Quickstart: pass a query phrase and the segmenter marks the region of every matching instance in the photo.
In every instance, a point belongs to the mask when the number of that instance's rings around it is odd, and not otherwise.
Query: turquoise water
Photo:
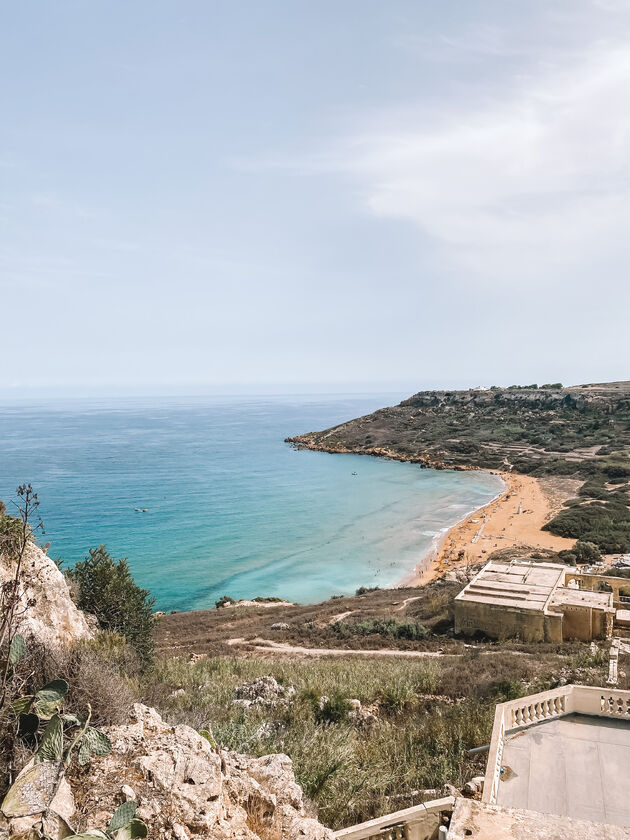
[[[67,567],[85,556],[89,547],[104,543],[115,556],[127,556],[137,582],[152,591],[161,610],[211,607],[223,593],[233,597],[278,596],[309,603],[340,593],[352,593],[360,585],[390,585],[412,570],[440,531],[495,496],[502,486],[498,477],[482,473],[422,470],[419,466],[360,456],[296,451],[282,441],[286,436],[327,427],[399,400],[398,394],[366,397],[188,398],[72,401],[0,406],[0,498],[10,501],[18,484],[29,480],[39,493],[50,556],[62,558]]]

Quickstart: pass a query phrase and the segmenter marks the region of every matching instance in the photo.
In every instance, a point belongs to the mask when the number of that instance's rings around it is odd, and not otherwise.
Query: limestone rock
[[[49,647],[65,646],[79,639],[92,637],[93,633],[85,614],[78,609],[71,598],[65,578],[52,560],[37,546],[31,543],[27,548],[23,559],[24,579],[25,583],[21,596],[21,616],[18,628],[18,632],[27,637],[33,637]],[[12,571],[4,557],[0,556],[0,584],[12,578]]]
[[[112,753],[93,761],[86,769],[72,771],[70,780],[74,793],[81,830],[106,825],[113,812],[126,797],[123,786],[132,785],[138,807],[138,815],[148,824],[149,836],[175,840],[333,840],[332,832],[307,815],[300,786],[296,784],[290,759],[282,754],[254,758],[227,751],[215,752],[207,740],[188,726],[170,727],[156,711],[140,704],[134,704],[132,722],[128,725],[108,728],[107,733],[112,743]]]
[[[254,706],[270,708],[291,702],[297,692],[293,686],[285,687],[278,683],[273,676],[268,675],[259,677],[236,688],[233,705],[248,708]]]
[[[353,724],[359,728],[369,728],[373,726],[378,722],[378,718],[377,714],[378,710],[376,705],[367,706],[363,706],[361,702],[357,699],[350,699],[349,701],[351,708],[348,713],[348,717]]]

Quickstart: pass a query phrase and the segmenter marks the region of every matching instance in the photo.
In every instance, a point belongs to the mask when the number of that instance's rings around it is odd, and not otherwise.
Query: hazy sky
[[[140,386],[151,389],[204,385],[267,388],[282,384],[370,388],[560,380],[566,383],[630,378],[630,3],[613,0],[248,0],[54,0],[0,0],[0,390]]]

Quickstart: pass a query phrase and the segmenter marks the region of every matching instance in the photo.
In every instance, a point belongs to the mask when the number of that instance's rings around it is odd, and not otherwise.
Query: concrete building
[[[454,603],[456,632],[468,635],[481,632],[492,638],[518,637],[529,642],[541,641],[560,642],[572,639],[587,641],[611,637],[615,610],[614,591],[599,591],[599,581],[605,581],[610,586],[611,579],[593,575],[581,575],[573,568],[552,563],[539,563],[519,560],[511,562],[490,561],[456,597]]]

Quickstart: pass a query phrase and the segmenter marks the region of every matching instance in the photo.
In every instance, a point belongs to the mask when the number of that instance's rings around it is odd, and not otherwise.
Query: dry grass
[[[592,655],[587,646],[573,646],[567,655],[539,649],[537,656],[515,652],[495,644],[454,659],[416,661],[337,659],[291,661],[216,657],[191,665],[183,658],[159,660],[152,678],[145,683],[145,701],[157,706],[171,723],[187,723],[198,729],[211,726],[217,742],[223,747],[257,755],[283,751],[293,759],[297,780],[318,810],[321,821],[335,829],[423,801],[423,790],[443,787],[447,783],[460,785],[484,768],[485,755],[469,757],[466,750],[489,742],[495,702],[552,686],[561,680],[577,676],[581,682],[599,683],[604,677],[603,655]],[[288,707],[243,710],[232,705],[235,687],[265,673],[273,675],[280,683],[296,687],[296,700]],[[327,722],[315,713],[315,702],[321,696],[355,699],[377,709],[377,723],[364,729],[346,719]]]

